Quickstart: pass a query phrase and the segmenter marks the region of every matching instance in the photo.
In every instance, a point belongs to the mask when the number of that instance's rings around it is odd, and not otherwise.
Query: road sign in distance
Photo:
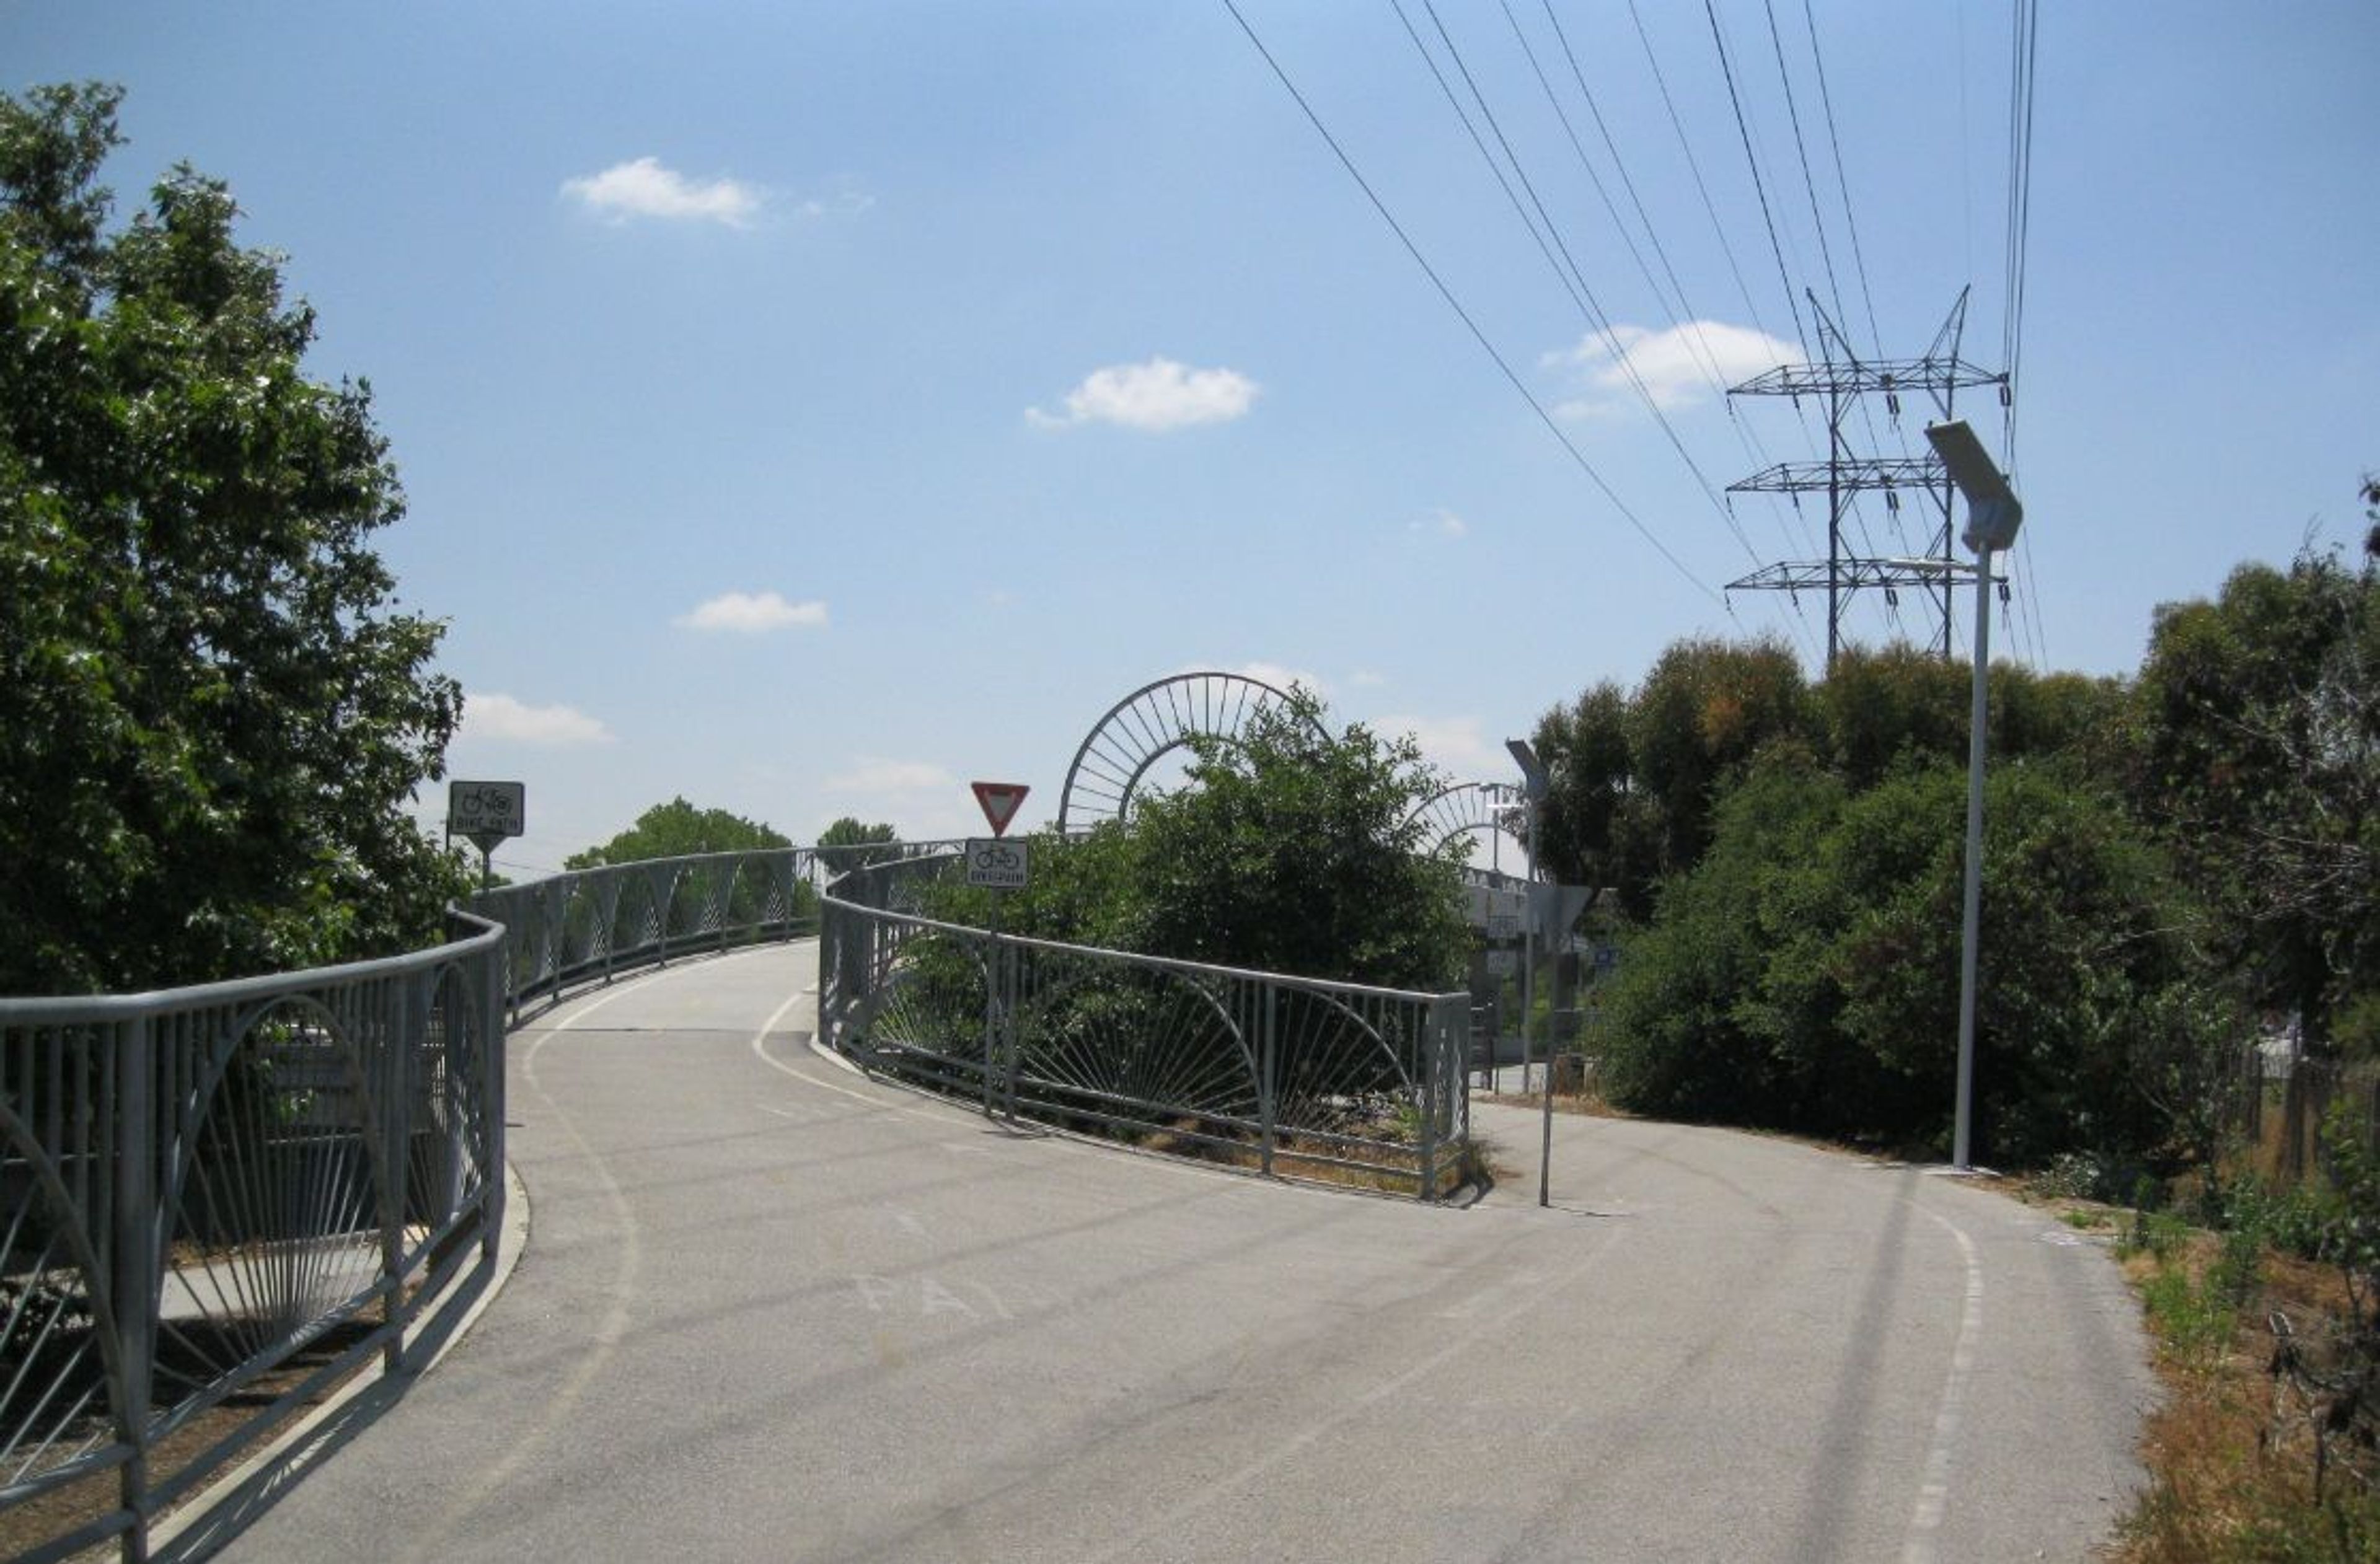
[[[966,877],[968,884],[1005,889],[1023,888],[1028,881],[1027,843],[1008,843],[997,838],[969,839],[966,844]]]
[[[1026,784],[978,781],[970,784],[995,837],[1002,836],[1016,814],[1029,790]]]
[[[518,782],[451,781],[447,830],[480,843],[483,838],[497,842],[525,833],[525,784]]]

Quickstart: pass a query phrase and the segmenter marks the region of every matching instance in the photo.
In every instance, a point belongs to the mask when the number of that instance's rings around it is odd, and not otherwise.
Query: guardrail
[[[492,1255],[503,1212],[502,928],[458,913],[453,943],[398,958],[137,996],[0,1000],[0,1550],[22,1559],[54,1559],[115,1539],[125,1559],[145,1558],[149,1522],[375,1352],[393,1370],[406,1365],[409,1328],[473,1255]]]
[[[113,1541],[123,1560],[147,1558],[150,1524],[374,1356],[402,1371],[412,1341],[439,1333],[474,1290],[448,1288],[467,1266],[492,1262],[504,1214],[504,1032],[531,1005],[616,974],[759,940],[793,938],[815,927],[820,867],[888,848],[722,854],[604,867],[486,892],[453,916],[454,942],[387,960],[141,995],[0,1000],[0,1558],[54,1560]]]
[[[1004,1110],[1279,1170],[1349,1169],[1438,1193],[1469,1129],[1459,1066],[1465,997],[1398,993],[1007,938],[925,920],[905,900],[954,860],[953,843],[723,854],[604,867],[486,892],[452,915],[450,943],[390,959],[140,995],[0,1000],[0,1557],[46,1562],[111,1544],[127,1562],[148,1558],[151,1525],[374,1357],[402,1372],[415,1342],[441,1336],[475,1290],[449,1284],[492,1261],[504,1216],[504,1036],[535,1004],[637,968],[821,927],[821,1031],[872,1068],[940,1089],[990,1095]],[[815,881],[837,865],[858,865],[822,897]],[[946,1026],[953,1002],[976,1018],[965,1037]]]
[[[609,978],[620,972],[772,939],[790,939],[815,929],[820,902],[814,878],[837,856],[834,849],[783,848],[697,855],[601,867],[482,892],[469,903],[474,911],[504,926],[507,1000],[515,1024],[537,1000],[554,1001],[577,984]]]
[[[1012,936],[934,920],[918,912],[926,888],[958,867],[953,855],[865,868],[835,879],[824,897],[820,924],[820,1031],[822,1041],[868,1069],[1002,1112],[1251,1169],[1402,1187],[1434,1199],[1463,1171],[1470,1128],[1463,1073],[1469,996],[1410,992],[1216,966]]]

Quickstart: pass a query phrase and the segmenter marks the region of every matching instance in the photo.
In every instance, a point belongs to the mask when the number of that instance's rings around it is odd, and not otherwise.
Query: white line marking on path
[[[544,1046],[619,1000],[676,976],[704,970],[706,963],[664,969],[634,978],[569,1010],[533,1039],[520,1061],[523,1079],[542,1103],[549,1122],[561,1131],[591,1168],[619,1228],[618,1255],[609,1304],[591,1330],[589,1349],[509,1452],[451,1504],[436,1521],[420,1531],[402,1557],[415,1561],[443,1556],[444,1541],[471,1513],[485,1505],[561,1432],[597,1376],[610,1364],[628,1332],[630,1298],[642,1265],[640,1232],[624,1192],[605,1161],[541,1085],[536,1067]]]
[[[1964,1292],[1960,1324],[1938,1406],[1922,1483],[1905,1537],[1901,1564],[1932,1564],[1937,1558],[1937,1541],[1949,1500],[1952,1460],[1961,1428],[1967,1388],[1973,1376],[1983,1321],[1985,1284],[1977,1248],[1967,1233],[1949,1219],[1921,1206],[1920,1210],[1956,1239],[1964,1263]]]

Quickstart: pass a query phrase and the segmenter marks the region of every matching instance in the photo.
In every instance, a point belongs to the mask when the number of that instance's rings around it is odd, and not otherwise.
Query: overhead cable
[[[1504,358],[1396,218],[1232,0],[1221,2],[1279,81],[1400,243],[1473,338],[1587,479],[1639,536],[1685,580],[1723,609],[1732,612],[1725,599],[1694,574],[1615,491]]]

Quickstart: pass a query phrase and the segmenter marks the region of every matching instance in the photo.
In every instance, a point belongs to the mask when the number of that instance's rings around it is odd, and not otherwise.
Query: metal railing
[[[143,995],[0,1000],[0,1558],[48,1561],[113,1541],[124,1560],[147,1558],[150,1524],[371,1359],[403,1370],[411,1342],[439,1333],[473,1291],[447,1285],[495,1254],[504,1211],[504,1033],[530,1005],[623,972],[814,927],[820,867],[871,850],[777,849],[610,866],[484,893],[454,916],[455,942],[397,958]]]
[[[659,859],[576,871],[483,892],[470,901],[471,909],[504,926],[507,999],[515,1024],[536,1000],[553,1001],[577,984],[609,978],[621,972],[742,944],[793,938],[814,929],[820,903],[814,877],[835,856],[832,849],[783,848]]]
[[[1470,1126],[1463,1074],[1469,999],[1234,969],[1006,935],[935,920],[918,912],[927,887],[956,868],[949,855],[870,867],[835,879],[825,895],[820,923],[820,1035],[824,1043],[873,1071],[1014,1116],[1259,1170],[1408,1188],[1435,1199],[1463,1170]]]
[[[712,855],[598,868],[486,892],[451,917],[452,942],[402,957],[141,995],[0,1000],[0,1557],[46,1562],[111,1544],[127,1562],[148,1557],[150,1526],[374,1358],[403,1371],[415,1343],[442,1336],[475,1289],[450,1287],[469,1267],[491,1267],[504,1222],[504,1034],[532,1004],[643,966],[821,928],[821,1032],[873,1069],[1045,1121],[1275,1170],[1352,1170],[1438,1194],[1469,1132],[1460,1072],[1465,998],[1395,992],[1000,937],[917,916],[913,895],[955,861],[949,843]],[[821,873],[859,863],[820,896]]]
[[[0,1000],[0,1549],[22,1559],[54,1559],[115,1539],[123,1558],[146,1557],[148,1522],[376,1352],[392,1370],[406,1365],[409,1329],[463,1266],[493,1255],[503,1206],[502,928],[458,913],[453,943],[397,958],[138,996]]]

